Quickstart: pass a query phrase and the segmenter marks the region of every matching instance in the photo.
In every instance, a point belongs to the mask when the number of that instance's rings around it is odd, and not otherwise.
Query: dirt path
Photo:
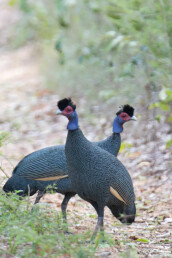
[[[0,68],[1,72],[0,79],[0,101],[1,105],[0,114],[0,130],[11,133],[9,140],[1,147],[0,165],[10,177],[12,169],[23,156],[33,151],[43,147],[57,144],[64,143],[66,135],[66,124],[64,120],[55,116],[57,96],[42,86],[42,79],[38,68],[39,66],[35,59],[35,51],[32,45],[22,47],[16,50],[10,50],[7,44],[12,24],[19,18],[19,14],[17,10],[12,10],[6,6],[6,1],[1,1],[0,5],[3,13],[0,17],[1,30],[0,35]],[[163,136],[163,132],[156,142],[145,143],[140,135],[140,139],[135,139],[133,130],[137,130],[138,124],[128,126],[121,138],[128,139],[129,134],[132,146],[127,153],[123,153],[119,155],[119,159],[125,164],[133,179],[137,198],[137,214],[136,223],[130,226],[121,226],[114,218],[107,208],[105,211],[105,228],[106,232],[110,233],[114,240],[114,246],[101,249],[97,255],[103,257],[117,257],[119,253],[126,250],[126,243],[134,248],[130,256],[131,258],[136,251],[140,257],[171,257],[172,243],[172,171],[170,156],[171,156],[170,150],[166,149]],[[97,219],[94,218],[95,212],[86,202],[82,201],[79,197],[74,197],[69,204],[68,213],[69,222],[73,233],[77,231],[82,232],[89,228],[91,231],[94,227]],[[41,202],[46,202],[59,211],[62,196],[57,194],[52,195],[46,195]],[[96,134],[88,132],[95,132],[93,125],[89,131],[86,127],[81,118],[81,125],[91,140],[96,138]],[[5,179],[4,174],[0,170],[1,184],[3,186]],[[104,131],[105,135],[108,135],[110,131],[109,127],[105,126]],[[72,226],[74,220],[79,222]],[[9,14],[11,18],[7,21]],[[99,132],[101,128],[96,130]]]

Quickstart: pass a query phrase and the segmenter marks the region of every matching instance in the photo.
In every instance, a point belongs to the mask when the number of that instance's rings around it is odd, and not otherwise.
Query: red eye
[[[70,114],[73,112],[73,108],[71,106],[67,106],[64,110],[63,113]]]
[[[129,120],[129,116],[125,113],[121,113],[120,116],[120,118],[124,121],[125,121]]]

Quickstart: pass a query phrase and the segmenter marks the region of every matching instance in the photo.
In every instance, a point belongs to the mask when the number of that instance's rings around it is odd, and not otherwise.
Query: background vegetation
[[[161,0],[156,1],[152,0],[133,0],[129,1],[125,0],[110,0],[106,1],[102,0],[85,0],[81,1],[71,0],[36,1],[28,0],[10,0],[9,4],[13,5],[17,4],[23,13],[20,21],[16,27],[17,36],[12,43],[15,47],[31,42],[35,44],[39,50],[39,57],[41,57],[41,68],[44,75],[44,81],[45,85],[57,92],[63,94],[67,93],[73,96],[79,97],[83,96],[87,99],[91,100],[95,103],[100,102],[104,102],[110,105],[115,102],[120,104],[126,101],[133,102],[145,107],[159,108],[170,113],[171,109],[172,97],[171,83],[172,79],[172,25],[171,20],[172,4],[170,0],[165,1]],[[172,121],[172,117],[168,116],[168,121]],[[160,115],[155,118],[160,119]]]

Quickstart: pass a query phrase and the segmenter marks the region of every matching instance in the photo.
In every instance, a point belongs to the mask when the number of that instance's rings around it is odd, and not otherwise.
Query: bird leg
[[[91,240],[92,242],[95,238],[100,228],[100,231],[104,239],[104,228],[103,224],[104,214],[104,208],[101,208],[101,210],[98,206],[98,218],[97,223],[95,229],[91,238]]]
[[[42,191],[39,190],[35,201],[34,204],[34,205],[38,203],[39,203],[40,199],[42,198],[45,193],[46,192]]]
[[[67,205],[69,201],[75,194],[76,193],[66,193],[64,198],[61,204],[62,216],[63,214],[63,219],[66,223],[66,213]]]
[[[62,215],[63,217],[63,222],[65,225],[66,226],[65,233],[70,233],[68,232],[68,228],[66,214],[67,205],[69,201],[75,194],[76,193],[66,193],[64,198],[61,204]]]

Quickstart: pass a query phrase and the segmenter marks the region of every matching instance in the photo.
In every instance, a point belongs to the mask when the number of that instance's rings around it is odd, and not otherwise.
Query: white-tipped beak
[[[131,120],[137,121],[137,119],[134,115],[133,117],[132,115]]]
[[[59,108],[56,112],[56,115],[61,115],[62,113],[62,112]]]

